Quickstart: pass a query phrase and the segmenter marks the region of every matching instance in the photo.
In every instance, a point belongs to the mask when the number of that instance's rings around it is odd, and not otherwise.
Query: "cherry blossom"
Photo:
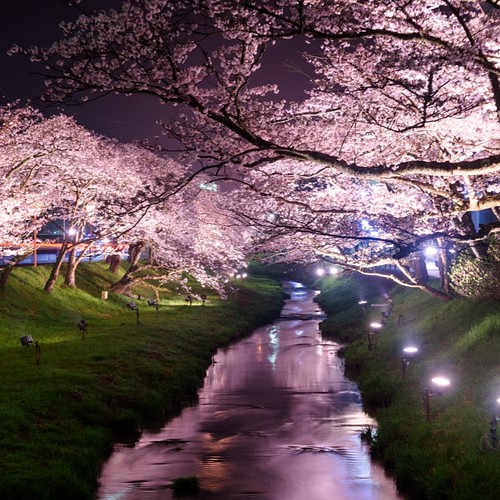
[[[481,2],[452,0],[383,0],[364,2],[229,0],[127,0],[120,11],[103,11],[64,25],[64,38],[48,48],[13,49],[47,65],[47,101],[76,103],[110,93],[154,95],[165,107],[162,132],[176,142],[177,160],[209,176],[240,186],[241,192],[231,196],[241,220],[254,227],[275,255],[287,253],[315,258],[327,258],[365,272],[382,269],[387,263],[398,268],[396,279],[412,286],[424,286],[415,264],[425,244],[440,241],[444,251],[451,245],[469,249],[477,255],[499,227],[498,221],[482,229],[473,225],[471,213],[485,209],[499,214],[500,124],[500,11]],[[273,51],[279,46],[290,54],[285,66],[273,59]],[[287,84],[280,83],[270,70],[290,72]],[[164,189],[159,198],[171,196]],[[362,229],[366,219],[371,230]]]

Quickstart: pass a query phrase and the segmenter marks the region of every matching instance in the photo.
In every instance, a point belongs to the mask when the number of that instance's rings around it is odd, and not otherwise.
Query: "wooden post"
[[[424,397],[424,403],[426,416],[426,420],[429,421],[430,421],[430,393],[428,388],[425,388]]]

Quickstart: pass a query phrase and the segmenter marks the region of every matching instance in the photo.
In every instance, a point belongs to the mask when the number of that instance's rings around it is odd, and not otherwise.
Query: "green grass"
[[[267,323],[277,316],[282,307],[283,295],[277,283],[265,278],[254,278],[238,284],[239,291],[223,302],[209,292],[206,306],[196,301],[189,307],[180,295],[166,289],[162,291],[159,311],[147,305],[146,298],[155,298],[150,290],[139,290],[142,299],[134,299],[140,310],[138,325],[135,312],[127,309],[126,304],[132,299],[110,293],[107,301],[101,299],[101,292],[117,279],[101,264],[82,265],[77,278],[80,289],[57,288],[49,296],[41,290],[49,272],[47,268],[21,268],[14,271],[5,290],[0,293],[0,430],[0,499],[94,499],[100,466],[116,441],[135,439],[141,429],[174,415],[182,405],[194,399],[216,348],[252,331],[255,327]],[[36,364],[34,346],[22,347],[19,338],[28,334],[41,345],[40,364]],[[77,324],[84,317],[88,323],[88,334],[83,342]]]
[[[376,308],[369,308],[364,316],[346,304],[341,291],[347,288],[358,289],[364,286],[364,280],[351,277],[327,285],[321,300],[329,302],[330,317],[323,327],[323,333],[338,338],[336,322],[338,316],[340,325],[346,324],[346,314],[350,320],[349,334],[340,336],[347,345],[342,349],[347,369],[358,381],[366,408],[378,420],[378,428],[371,447],[372,455],[383,462],[388,470],[393,473],[400,488],[409,498],[430,499],[496,499],[500,490],[500,452],[482,451],[479,447],[480,438],[488,430],[492,412],[500,413],[496,398],[500,397],[500,307],[498,303],[476,303],[465,300],[442,302],[421,292],[398,287],[392,288],[393,310],[383,329],[377,335],[376,349],[369,350],[366,333],[369,322],[380,317]],[[443,372],[453,381],[450,390],[430,398],[430,420],[426,419],[423,402],[424,389],[431,386],[430,377]],[[407,368],[404,381],[401,362],[402,348],[409,343],[419,346],[419,353]],[[380,297],[371,299],[380,302]]]

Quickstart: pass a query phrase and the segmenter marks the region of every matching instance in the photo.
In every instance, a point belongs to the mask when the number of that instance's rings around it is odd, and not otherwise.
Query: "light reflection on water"
[[[362,411],[360,395],[356,384],[344,378],[341,361],[336,355],[338,344],[320,339],[318,319],[307,320],[279,320],[274,324],[257,330],[249,337],[226,349],[218,351],[207,373],[204,387],[199,394],[199,404],[186,409],[158,433],[145,433],[134,448],[118,447],[103,468],[98,498],[102,500],[167,500],[174,497],[169,486],[176,477],[195,475],[200,479],[202,490],[196,499],[322,500],[332,498],[339,500],[387,500],[399,498],[392,482],[378,465],[371,462],[368,452],[359,437],[361,430],[376,423]],[[292,284],[291,297],[283,311],[301,314],[319,311],[313,300],[316,293]]]

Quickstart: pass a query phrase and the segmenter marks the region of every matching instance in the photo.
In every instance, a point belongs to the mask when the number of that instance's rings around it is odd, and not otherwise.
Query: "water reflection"
[[[249,338],[218,352],[207,374],[204,388],[200,392],[198,405],[185,409],[180,416],[169,423],[157,434],[145,434],[135,448],[118,447],[103,469],[98,499],[144,500],[173,499],[169,485],[176,477],[194,475],[200,477],[202,492],[195,498],[206,499],[322,500],[327,498],[344,499],[388,500],[398,498],[392,482],[378,465],[371,463],[367,451],[359,439],[360,430],[374,423],[362,410],[360,396],[356,384],[344,378],[341,361],[336,355],[338,344],[320,339],[317,319],[307,320],[285,319],[255,331]],[[321,314],[313,300],[315,293],[307,290],[300,285],[291,283],[288,291],[292,294],[282,314]]]

